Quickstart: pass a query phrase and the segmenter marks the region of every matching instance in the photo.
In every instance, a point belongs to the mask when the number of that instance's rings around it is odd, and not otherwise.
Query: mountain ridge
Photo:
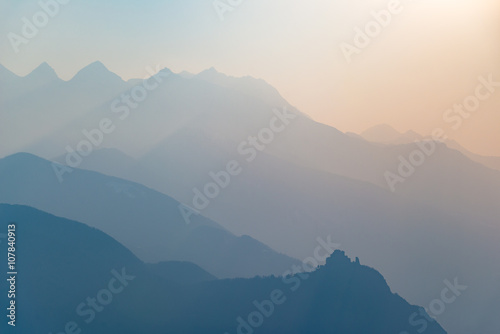
[[[98,173],[74,168],[61,184],[55,173],[56,164],[27,153],[17,153],[0,160],[0,174],[4,176],[0,180],[0,202],[33,206],[38,209],[63,217],[79,221],[100,229],[128,247],[137,256],[147,262],[154,262],[175,260],[192,262],[218,277],[249,277],[282,272],[287,267],[297,260],[276,252],[256,239],[234,235],[217,223],[200,215],[193,215],[189,221],[185,221],[179,203],[174,199],[137,183]],[[247,263],[240,263],[239,258],[245,255]]]
[[[204,280],[191,283],[176,282],[150,271],[148,267],[118,242],[102,232],[76,221],[72,221],[26,206],[0,204],[0,229],[5,230],[8,224],[15,223],[18,240],[19,271],[25,276],[18,281],[20,291],[16,297],[17,311],[23,318],[38,321],[18,321],[16,330],[24,333],[61,332],[57,329],[72,328],[95,334],[179,333],[194,334],[216,334],[245,330],[250,333],[254,327],[264,334],[282,332],[294,334],[325,334],[333,332],[360,334],[371,333],[378,334],[406,332],[417,334],[418,327],[410,325],[409,317],[419,313],[419,308],[409,304],[401,297],[392,293],[382,275],[373,269],[352,261],[342,252],[336,252],[329,257],[327,263],[310,273],[295,273],[285,277],[258,277],[247,279]],[[445,334],[444,328],[432,321],[425,332],[431,334]],[[0,329],[9,333],[7,322],[0,322]],[[7,280],[1,280],[0,285],[1,290],[7,289]],[[263,317],[259,326],[255,325],[254,316]],[[7,256],[7,248],[1,247],[0,255]],[[7,296],[2,294],[0,301],[7,301]],[[169,275],[180,275],[174,271]]]

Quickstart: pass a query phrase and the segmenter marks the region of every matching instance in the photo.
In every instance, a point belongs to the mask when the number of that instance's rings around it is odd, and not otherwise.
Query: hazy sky
[[[425,135],[437,127],[444,129],[449,136],[474,152],[500,156],[500,86],[456,131],[442,119],[444,111],[474,93],[480,76],[487,78],[490,73],[500,82],[500,1],[493,0],[400,0],[401,10],[371,43],[347,62],[340,49],[341,42],[353,43],[355,26],[362,28],[373,19],[369,12],[386,8],[392,0],[250,0],[244,0],[220,20],[211,0],[150,0],[70,1],[32,38],[15,53],[7,37],[9,32],[21,35],[24,17],[31,19],[41,9],[38,1],[28,0],[10,1],[0,0],[0,63],[19,75],[25,75],[42,62],[47,61],[63,79],[69,79],[81,68],[98,59],[111,70],[126,79],[146,76],[146,66],[155,67],[158,63],[175,71],[185,70],[196,73],[213,66],[223,73],[236,76],[249,75],[264,79],[277,88],[288,101],[317,120],[331,125],[343,131],[359,132],[373,125],[386,122],[401,131],[412,129]]]

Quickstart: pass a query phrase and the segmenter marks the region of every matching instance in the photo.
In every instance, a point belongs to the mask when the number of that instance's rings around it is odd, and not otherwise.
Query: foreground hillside
[[[341,251],[334,252],[323,266],[311,273],[290,273],[286,278],[276,277],[224,280],[215,280],[207,273],[188,267],[189,272],[200,274],[193,284],[178,282],[170,278],[184,275],[186,267],[175,265],[164,266],[179,273],[171,273],[168,278],[147,266],[120,244],[102,232],[80,223],[56,217],[29,207],[1,204],[0,209],[0,230],[6,230],[8,224],[16,223],[18,274],[16,302],[18,318],[15,333],[55,333],[77,331],[96,334],[131,333],[315,333],[374,333],[415,333],[424,327],[410,324],[410,318],[417,319],[426,326],[426,334],[446,333],[436,322],[429,322],[417,307],[409,305],[404,299],[392,293],[381,275],[375,270],[352,261]],[[15,332],[3,321],[0,325],[3,334]],[[6,258],[6,247],[1,247],[1,258]],[[6,289],[6,282],[1,281],[0,289]],[[3,304],[6,297],[1,296]]]

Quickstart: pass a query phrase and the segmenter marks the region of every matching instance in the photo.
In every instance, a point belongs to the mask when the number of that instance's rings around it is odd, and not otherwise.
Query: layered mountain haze
[[[131,86],[122,80],[115,74],[108,71],[101,63],[97,62],[89,65],[80,71],[69,81],[59,80],[52,69],[45,63],[24,78],[14,76],[13,80],[8,77],[0,77],[0,85],[8,87],[0,92],[0,105],[3,111],[0,115],[0,136],[2,144],[9,140],[10,144],[2,149],[3,156],[21,151],[26,151],[27,148],[65,126],[79,120],[91,110],[102,105]],[[58,143],[56,138],[51,138],[50,147]]]
[[[195,75],[177,74],[165,69],[146,80],[134,79],[125,82],[98,62],[83,68],[71,81],[53,80],[46,66],[23,78],[9,75],[0,79],[1,84],[14,88],[0,99],[0,142],[10,144],[0,147],[0,190],[0,202],[26,205],[97,228],[113,237],[145,262],[180,261],[192,262],[218,278],[279,274],[302,259],[310,257],[319,237],[334,243],[382,273],[393,290],[414,304],[431,307],[445,286],[443,282],[456,280],[468,288],[440,313],[434,315],[449,333],[466,334],[474,332],[496,334],[500,328],[500,321],[492,316],[500,311],[500,271],[494,265],[500,252],[500,206],[500,171],[495,169],[497,158],[479,157],[449,141],[439,142],[413,132],[401,133],[386,125],[370,129],[360,135],[348,134],[315,121],[286,101],[275,88],[261,79],[228,77],[212,68]],[[320,325],[329,315],[316,308],[320,303],[314,296],[319,293],[314,288],[302,296],[311,308],[310,317],[297,314],[297,323],[290,321],[290,331],[303,322],[311,325],[316,314]],[[148,265],[148,271],[167,279],[170,268],[176,268],[171,262],[167,265]],[[403,332],[409,325],[407,314],[404,322],[385,320],[387,333],[396,322]],[[350,327],[338,327],[341,333],[369,332],[348,322]],[[272,320],[268,332],[278,328],[279,320]],[[414,334],[416,327],[411,325],[407,332]],[[69,167],[53,164],[50,159]]]
[[[382,124],[370,128],[359,135],[370,142],[388,145],[409,144],[417,141],[430,140],[432,136],[423,136],[411,130],[405,133],[401,133],[388,125]],[[447,139],[443,142],[451,149],[457,150],[473,161],[477,162],[489,168],[500,171],[500,157],[484,156],[471,152],[454,140]]]
[[[409,317],[425,325],[427,334],[446,334],[438,322],[425,320],[429,317],[420,307],[410,305],[400,296],[393,294],[382,276],[375,270],[350,260],[343,252],[337,251],[328,258],[325,265],[308,274],[298,273],[284,277],[223,280],[215,280],[196,266],[169,262],[152,267],[143,263],[118,242],[100,231],[80,223],[57,217],[29,207],[0,204],[0,228],[4,231],[9,223],[16,222],[19,238],[19,270],[23,272],[22,290],[17,298],[18,312],[33,321],[20,321],[16,329],[24,333],[59,332],[68,328],[96,334],[149,332],[190,333],[246,333],[258,328],[259,333],[285,332],[298,334],[335,332],[359,334],[368,333],[418,333],[419,327],[410,324]],[[0,323],[1,332],[9,330],[5,321]],[[191,283],[179,280],[186,275],[190,276]],[[6,280],[1,280],[0,288],[6,289]],[[6,251],[2,247],[0,255],[6,257]],[[261,319],[256,327],[254,318]],[[1,300],[6,302],[6,297],[2,295]],[[58,300],[48,304],[47,300]]]
[[[405,133],[401,133],[396,130],[390,126],[385,124],[377,125],[366,130],[360,134],[361,137],[371,142],[379,143],[384,144],[407,144],[415,142],[417,140],[422,140],[424,137],[415,132],[410,130]]]
[[[155,262],[173,260],[194,262],[219,278],[230,277],[252,277],[256,275],[280,274],[297,261],[279,253],[247,236],[236,237],[216,223],[200,215],[195,216],[187,222],[182,215],[178,202],[167,196],[135,183],[93,172],[75,169],[71,173],[71,178],[60,184],[56,176],[53,163],[29,154],[20,153],[0,160],[0,203],[28,205],[59,216],[80,221],[103,231],[122,243],[144,262]]]
[[[266,152],[287,161],[310,168],[370,182],[389,189],[386,172],[397,175],[401,162],[399,156],[408,158],[417,147],[413,144],[380,147],[346,135],[334,129],[315,122],[306,117],[289,105],[283,106],[270,105],[263,102],[275,95],[275,90],[270,88],[256,97],[255,91],[261,92],[264,85],[259,81],[253,81],[256,88],[248,95],[230,87],[236,79],[214,74],[213,68],[199,78],[185,79],[175,75],[169,77],[141,103],[134,108],[126,108],[124,103],[119,111],[110,107],[112,99],[107,105],[96,109],[72,124],[59,126],[59,130],[32,146],[27,151],[51,158],[65,152],[63,147],[56,148],[53,144],[66,141],[74,151],[80,141],[87,139],[81,132],[97,127],[102,117],[111,117],[117,130],[103,139],[104,146],[117,148],[146,160],[163,159],[178,165],[180,169],[195,168],[196,172],[188,176],[191,180],[199,180],[200,176],[221,165],[227,155],[237,152],[238,145],[249,135],[254,135],[267,124],[273,115],[272,109],[286,107],[297,117],[282,136],[277,135],[273,144],[266,148]],[[435,185],[450,191],[444,197],[449,199],[449,203],[443,203],[447,210],[463,209],[462,213],[475,219],[468,207],[477,204],[474,213],[481,211],[481,219],[491,225],[496,223],[491,207],[496,215],[499,211],[489,203],[498,193],[498,173],[483,172],[481,167],[472,165],[465,159],[437,144],[433,152],[422,167],[416,170],[415,176],[396,182],[397,191],[429,205],[438,202],[436,194],[441,192]],[[429,184],[434,187],[419,188],[419,176],[427,171],[436,176]],[[491,189],[485,199],[477,201],[477,195],[463,196],[461,189],[468,189],[472,184],[471,194]],[[198,164],[193,153],[192,149],[205,156],[203,165]],[[161,170],[166,165],[159,161],[145,163]],[[136,133],[142,140],[138,141],[130,137],[129,133]],[[223,82],[224,86],[206,81],[208,77],[217,82]],[[175,198],[178,190],[167,190]],[[188,160],[183,164],[175,162],[179,159]],[[122,122],[117,118],[126,115],[126,119]],[[457,172],[442,174],[443,170]],[[470,166],[465,168],[455,168],[459,165]],[[189,183],[184,184],[186,189],[190,189]],[[139,135],[137,129],[145,129]],[[468,185],[460,184],[467,179]]]
[[[500,171],[500,157],[490,156],[484,156],[473,153],[469,151],[462,146],[456,141],[451,140],[446,143],[449,148],[454,149],[460,152],[466,156],[470,159],[487,167],[496,170]]]
[[[500,136],[500,2],[495,0],[375,1],[276,0],[107,1],[20,0],[0,3],[0,139],[0,277],[0,334],[500,334]]]
[[[235,77],[231,77],[219,72],[213,67],[198,74],[194,77],[223,87],[231,89],[244,94],[249,95],[260,100],[261,100],[267,104],[277,106],[284,106],[289,104],[279,93],[277,89],[270,85],[262,79],[258,79],[248,76],[240,78]]]
[[[210,204],[202,213],[220,223],[234,233],[251,235],[280,251],[298,258],[310,257],[310,249],[314,247],[318,235],[328,235],[350,253],[364,258],[366,262],[382,271],[392,287],[415,304],[427,304],[435,298],[444,277],[458,277],[471,285],[478,284],[482,288],[467,292],[454,305],[454,309],[441,316],[440,321],[447,325],[457,325],[467,328],[474,328],[480,322],[487,322],[482,315],[473,313],[471,309],[482,309],[490,293],[500,293],[497,282],[500,272],[489,265],[500,251],[498,242],[499,234],[496,228],[478,229],[476,222],[450,212],[416,203],[407,198],[395,196],[374,185],[286,163],[263,153],[215,199]],[[193,194],[191,188],[184,189],[182,185],[189,184],[199,188],[211,179],[207,177],[195,185],[192,180],[195,176],[190,169],[180,170],[185,161],[171,158],[164,161],[177,161],[180,165],[176,171],[178,178],[160,177],[161,171],[153,166],[165,166],[161,163],[153,163],[139,175],[141,164],[131,165],[131,169],[124,169],[117,165],[114,169],[123,173],[122,177],[136,176],[135,180],[158,187],[163,186],[164,191],[180,188],[179,199],[191,205]],[[100,162],[94,160],[84,168],[98,169],[102,166],[111,167],[113,162],[97,151],[98,155],[105,159]],[[434,271],[425,270],[433,266]],[[496,310],[500,305],[495,303]]]
[[[61,81],[54,70],[45,62],[41,64],[29,74],[23,78],[19,77],[4,67],[0,65],[0,86],[2,89],[2,93],[0,96],[2,103],[8,100],[11,100],[47,85],[54,84]]]

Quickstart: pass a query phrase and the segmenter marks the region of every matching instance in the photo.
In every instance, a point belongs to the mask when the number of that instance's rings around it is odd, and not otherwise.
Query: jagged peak
[[[202,71],[195,76],[202,78],[207,78],[222,77],[227,78],[228,76],[218,71],[217,71],[215,67],[211,67],[207,69],[203,71]]]
[[[356,260],[358,261],[351,261],[350,257],[346,255],[345,251],[340,250],[336,250],[327,258],[326,263],[327,267],[328,266],[334,263],[351,263],[355,262],[359,263],[359,259],[357,257]]]
[[[70,81],[86,79],[101,81],[104,76],[122,81],[123,81],[121,77],[114,73],[109,70],[101,61],[96,61],[91,63],[84,67],[79,71],[76,74]]]
[[[55,71],[47,62],[43,62],[25,77],[27,78],[46,79],[50,80],[59,79],[58,75]]]

